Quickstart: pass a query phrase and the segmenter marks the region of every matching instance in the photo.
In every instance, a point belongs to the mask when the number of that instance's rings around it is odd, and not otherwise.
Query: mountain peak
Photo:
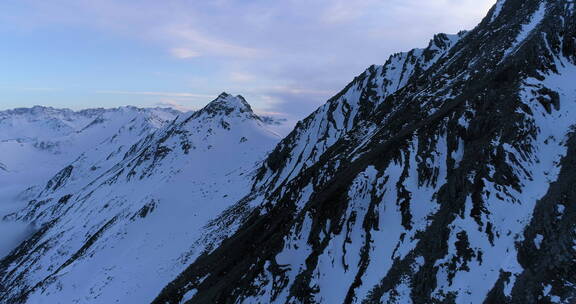
[[[225,106],[239,109],[243,111],[247,111],[252,112],[251,106],[248,103],[244,97],[240,95],[234,96],[225,92],[223,92],[213,101],[209,104],[214,104],[225,105]]]
[[[257,117],[254,113],[251,107],[243,96],[240,95],[234,96],[225,92],[223,92],[214,100],[207,105],[202,109],[195,114],[196,116],[207,115],[210,117],[221,116],[248,116],[249,118],[253,118]]]

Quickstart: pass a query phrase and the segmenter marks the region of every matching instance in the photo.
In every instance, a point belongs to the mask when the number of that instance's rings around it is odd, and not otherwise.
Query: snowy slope
[[[16,183],[31,184],[44,181],[89,148],[98,146],[101,142],[115,135],[122,127],[135,120],[139,120],[140,125],[134,125],[140,133],[152,132],[177,117],[178,113],[170,109],[140,109],[132,107],[105,110],[101,109],[86,110],[77,112],[36,106],[29,109],[18,109],[0,112],[0,127],[3,131],[0,135],[0,161],[10,170],[0,178],[4,178],[1,184]]]
[[[243,197],[250,188],[250,174],[256,169],[256,165],[278,141],[278,136],[270,131],[241,96],[235,97],[224,93],[203,109],[187,117],[178,118],[152,133],[143,134],[139,137],[129,133],[133,126],[128,122],[113,136],[105,141],[97,148],[85,152],[51,179],[39,195],[31,201],[25,209],[8,217],[33,223],[37,231],[31,238],[3,261],[1,300],[6,301],[25,301],[31,303],[122,303],[151,301],[162,287],[185,266],[191,256],[201,254],[204,244],[192,245],[203,233],[203,227],[228,207]],[[128,139],[140,138],[130,145]]]
[[[383,66],[372,66],[296,127],[276,146],[277,138],[241,97],[223,94],[199,112],[164,123],[151,133],[138,131],[139,120],[123,123],[117,134],[107,137],[97,149],[87,150],[33,192],[27,207],[6,218],[33,224],[34,234],[0,262],[0,302],[15,303],[498,303],[574,303],[576,299],[576,141],[576,89],[576,14],[573,0],[501,0],[475,29],[455,35],[437,34],[427,48],[393,55]],[[9,172],[13,166],[2,159]]]
[[[0,159],[3,168],[0,172],[0,218],[22,207],[26,200],[38,194],[50,178],[65,166],[79,157],[84,157],[83,153],[88,152],[93,158],[100,150],[100,154],[120,150],[124,144],[129,146],[141,136],[151,133],[177,117],[180,113],[170,109],[140,109],[132,107],[113,109],[94,109],[75,112],[70,110],[38,107],[28,109],[24,108],[0,112]],[[0,234],[0,256],[4,256],[27,235],[31,228],[26,224],[1,221],[0,226],[4,232]],[[95,175],[97,170],[93,170]]]
[[[199,258],[164,288],[153,303],[573,303],[576,299],[576,191],[576,143],[574,137],[576,110],[574,85],[576,62],[576,18],[573,1],[508,0],[499,2],[475,29],[465,34],[445,53],[404,82],[396,74],[373,67],[352,82],[347,88],[299,125],[273,152],[260,170],[252,195],[239,205],[254,207],[249,214],[229,217],[235,223],[234,229],[219,227],[228,239],[208,254]]]

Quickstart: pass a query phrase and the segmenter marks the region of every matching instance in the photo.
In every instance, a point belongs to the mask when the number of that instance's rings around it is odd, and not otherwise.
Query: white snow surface
[[[57,153],[74,153],[84,145],[84,150],[71,160],[72,171],[60,187],[40,187],[28,196],[31,200],[25,208],[7,218],[33,224],[36,229],[51,225],[38,244],[45,242],[51,245],[41,254],[32,254],[17,260],[27,267],[10,265],[12,279],[22,274],[27,285],[33,286],[40,282],[45,282],[29,294],[28,303],[149,303],[166,284],[179,274],[208,245],[197,241],[203,237],[205,226],[227,208],[242,199],[250,190],[252,175],[258,164],[279,140],[278,135],[268,129],[251,110],[243,98],[224,94],[204,108],[188,117],[177,118],[165,112],[160,120],[155,113],[130,109],[120,109],[120,118],[86,128],[80,123],[72,129],[60,128],[53,132],[63,138],[59,141],[72,146],[60,145]],[[27,147],[35,155],[45,155],[48,160],[54,157],[52,153]],[[18,163],[8,158],[7,164]],[[20,170],[31,170],[32,165]]]
[[[69,110],[36,106],[29,109],[23,108],[0,112],[0,162],[2,170],[0,170],[0,256],[7,254],[33,231],[34,225],[2,219],[7,215],[16,211],[24,206],[25,201],[33,196],[43,187],[47,180],[67,164],[81,155],[83,151],[91,151],[92,146],[98,149],[102,141],[115,135],[121,127],[131,123],[141,134],[150,133],[161,127],[167,122],[176,118],[176,112],[169,109],[140,109],[133,107],[126,107],[114,109],[95,109],[76,112]]]

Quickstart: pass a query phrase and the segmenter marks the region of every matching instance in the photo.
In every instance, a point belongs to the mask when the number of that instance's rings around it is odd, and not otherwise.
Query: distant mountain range
[[[203,109],[188,114],[166,109],[125,108],[76,112],[39,107],[0,112],[0,197],[25,205],[5,212],[4,222],[30,224],[23,241],[0,261],[0,303],[576,303],[576,58],[576,9],[573,0],[499,0],[480,24],[469,32],[436,35],[426,48],[393,55],[384,65],[372,66],[282,138],[272,130],[280,121],[257,116],[243,97],[223,93]]]

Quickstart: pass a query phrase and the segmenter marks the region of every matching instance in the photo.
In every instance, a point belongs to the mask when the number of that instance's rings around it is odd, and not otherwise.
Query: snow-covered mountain
[[[164,288],[154,303],[574,303],[576,299],[576,191],[574,126],[576,122],[576,19],[574,1],[530,0],[501,0],[475,29],[457,36],[438,35],[427,50],[418,50],[393,56],[384,66],[371,67],[334,98],[302,122],[278,146],[262,166],[249,196],[237,206],[257,206],[249,211],[229,217],[235,228],[220,227],[229,237],[214,250],[202,256]]]
[[[96,154],[94,151],[117,150],[123,145],[132,145],[139,137],[152,133],[182,114],[170,109],[139,109],[132,107],[126,107],[114,109],[95,109],[76,112],[70,110],[56,109],[38,106],[30,109],[18,109],[0,112],[0,186],[0,218],[22,207],[22,200],[31,199],[40,192],[50,178],[84,153]],[[31,228],[26,224],[8,223],[0,223],[0,256],[4,256],[13,247],[4,244],[20,241]],[[113,137],[114,141],[104,142]]]
[[[470,32],[435,36],[427,48],[394,55],[382,66],[371,66],[328,102],[297,125],[281,142],[269,129],[270,123],[254,114],[244,98],[223,94],[199,112],[166,120],[149,128],[131,128],[131,123],[119,123],[115,132],[65,165],[40,188],[27,191],[28,205],[5,219],[33,224],[33,234],[0,262],[0,303],[483,303],[576,303],[576,90],[576,9],[573,0],[499,0],[482,22]],[[11,172],[13,164],[0,158],[6,172]]]
[[[119,302],[150,302],[163,286],[184,267],[187,256],[202,248],[192,244],[202,235],[204,227],[219,214],[242,198],[250,189],[250,174],[279,140],[279,136],[270,131],[241,96],[235,97],[224,93],[202,110],[170,120],[154,120],[148,114],[159,110],[145,110],[146,114],[133,118],[130,113],[144,111],[139,109],[120,109],[123,118],[115,132],[110,133],[108,138],[95,140],[92,145],[46,182],[40,190],[28,195],[30,200],[24,209],[6,216],[5,220],[32,223],[35,233],[2,261],[1,302],[26,301],[30,303]],[[103,118],[83,128],[81,132],[113,123]]]
[[[30,109],[24,108],[0,112],[0,162],[4,164],[6,174],[0,175],[1,186],[18,183],[27,184],[43,182],[83,152],[99,145],[103,141],[114,136],[119,136],[128,128],[133,134],[124,137],[134,138],[145,133],[151,133],[177,117],[180,113],[171,109],[140,109],[132,107],[126,107],[114,109],[94,109],[75,112],[70,110],[56,109],[38,106]]]

